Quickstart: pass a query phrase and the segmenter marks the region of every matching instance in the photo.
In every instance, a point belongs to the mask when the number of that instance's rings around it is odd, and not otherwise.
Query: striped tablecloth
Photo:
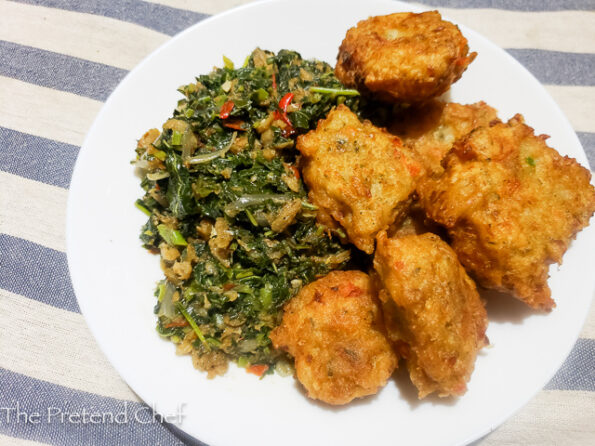
[[[191,441],[160,422],[147,423],[149,412],[109,364],[90,335],[77,304],[69,278],[65,252],[65,209],[72,169],[83,138],[106,98],[128,71],[172,35],[210,15],[248,1],[244,0],[28,0],[0,1],[0,445],[164,445],[187,444]],[[595,166],[595,0],[428,0],[424,4],[437,7],[448,16],[475,29],[511,53],[541,81],[566,114],[582,142],[591,164]],[[591,313],[576,345],[558,374],[528,405],[478,444],[485,445],[595,445],[595,311]],[[138,414],[138,419],[103,421],[83,417],[85,411]]]

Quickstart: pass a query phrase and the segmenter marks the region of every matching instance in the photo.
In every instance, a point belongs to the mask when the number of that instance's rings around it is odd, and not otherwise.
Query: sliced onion
[[[227,204],[224,208],[224,212],[231,217],[235,217],[240,212],[252,206],[259,205],[269,201],[277,204],[281,203],[285,203],[291,200],[292,196],[284,195],[256,194],[243,196],[231,203]]]
[[[255,212],[254,215],[255,219],[260,226],[266,226],[270,224],[268,217],[267,219],[267,214],[266,214],[263,212],[257,211],[259,212]]]
[[[189,138],[183,138],[182,153],[181,155],[183,160],[185,160],[190,157],[191,154],[193,149],[192,145],[188,142]]]
[[[145,159],[141,159],[136,161],[135,160],[134,164],[137,168],[141,169],[146,170],[149,168],[149,162]]]
[[[196,137],[192,131],[189,126],[182,136],[182,153],[181,155],[183,160],[188,159],[196,148],[197,146],[197,141]]]
[[[175,306],[172,300],[174,294],[176,289],[172,284],[166,281],[164,285],[164,293],[160,303],[159,311],[158,312],[158,316],[165,316],[171,319],[176,318]]]
[[[253,351],[259,347],[259,343],[257,339],[251,338],[253,339],[249,339],[241,341],[238,346],[240,351],[244,353],[247,353]]]
[[[149,180],[154,181],[160,180],[166,178],[170,176],[169,172],[165,171],[156,171],[158,172],[147,173],[146,176]]]
[[[227,153],[235,141],[238,132],[234,132],[228,145],[222,149],[209,153],[198,155],[194,157],[188,159],[188,164],[202,164],[223,156]]]
[[[293,375],[294,371],[294,368],[291,363],[283,359],[280,359],[275,366],[275,372],[279,374],[280,376],[284,377],[288,376]]]

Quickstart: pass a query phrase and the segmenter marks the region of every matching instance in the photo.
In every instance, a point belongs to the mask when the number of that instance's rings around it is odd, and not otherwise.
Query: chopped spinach
[[[243,366],[258,364],[273,366],[282,354],[273,349],[268,334],[280,322],[282,306],[304,285],[334,269],[344,268],[351,255],[332,235],[331,231],[316,222],[316,207],[309,203],[306,190],[299,176],[299,155],[294,146],[297,136],[308,131],[336,105],[343,102],[357,112],[360,102],[356,91],[344,89],[328,64],[313,60],[303,60],[297,52],[283,50],[276,54],[256,49],[239,69],[225,58],[223,67],[196,78],[196,82],[178,89],[184,96],[161,131],[151,130],[138,142],[136,164],[144,173],[141,185],[146,193],[135,205],[150,217],[141,230],[140,238],[147,249],[161,254],[161,262],[165,277],[156,290],[157,332],[177,344],[182,353],[192,353],[195,366],[215,374],[223,372],[229,359]]]

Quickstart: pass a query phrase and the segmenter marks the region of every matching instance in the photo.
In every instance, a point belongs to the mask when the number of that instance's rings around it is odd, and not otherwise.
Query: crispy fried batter
[[[467,42],[456,25],[443,20],[437,11],[418,13],[399,13],[373,17],[359,22],[356,27],[349,29],[340,47],[335,72],[338,78],[346,85],[369,93],[382,100],[412,103],[424,101],[440,95],[448,90],[451,84],[458,80],[469,64],[475,57],[477,53],[470,53]]]
[[[366,253],[372,253],[374,248],[374,237],[378,232],[404,216],[417,181],[421,174],[421,166],[410,150],[403,147],[400,139],[366,121],[362,123],[347,107],[340,105],[328,115],[326,119],[319,122],[316,130],[298,138],[297,147],[304,156],[303,179],[310,189],[309,198],[319,208],[318,221],[332,228],[340,224],[345,230],[350,241]]]
[[[524,124],[522,116],[517,115],[506,124],[497,123],[489,127],[478,129],[456,144],[444,161],[445,171],[442,175],[423,181],[419,188],[422,205],[430,218],[446,226],[461,263],[483,286],[510,292],[533,308],[549,310],[555,306],[547,282],[549,264],[560,261],[574,235],[587,225],[595,209],[595,189],[590,183],[591,173],[573,159],[562,156],[544,143],[546,136],[535,136],[532,128]]]
[[[294,357],[297,377],[307,391],[310,398],[318,399],[330,404],[345,404],[358,397],[374,394],[384,385],[396,367],[397,361],[383,330],[382,315],[371,280],[365,273],[358,271],[336,271],[306,286],[286,305],[282,323],[269,335],[274,346],[287,351]]]
[[[456,141],[465,136],[478,127],[487,126],[491,123],[498,120],[497,111],[483,102],[466,105],[435,100],[423,105],[411,107],[401,116],[396,119],[389,128],[390,132],[395,134],[401,138],[403,143],[417,152],[427,171],[438,173],[442,172],[441,162]]]
[[[412,382],[417,388],[420,399],[436,391],[440,397],[463,394],[473,369],[478,350],[488,343],[485,334],[487,326],[487,315],[474,284],[458,261],[454,251],[435,234],[411,235],[399,238],[388,238],[384,231],[378,235],[374,266],[384,288],[380,293],[383,306],[386,328],[400,355],[405,358]]]

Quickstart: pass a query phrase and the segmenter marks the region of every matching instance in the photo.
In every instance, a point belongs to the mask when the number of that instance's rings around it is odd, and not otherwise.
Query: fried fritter
[[[297,377],[307,391],[309,397],[334,405],[345,404],[356,398],[374,394],[383,386],[396,368],[397,360],[390,344],[385,336],[380,305],[370,277],[361,271],[336,271],[306,286],[285,306],[282,324],[271,332],[270,337],[275,347],[286,351],[294,357]]]
[[[420,155],[420,159],[428,172],[442,173],[441,162],[456,141],[465,136],[478,127],[487,126],[491,123],[498,120],[497,111],[483,102],[466,105],[435,100],[422,105],[408,108],[404,114],[396,119],[389,128],[390,132],[400,137],[405,145],[412,148]]]
[[[469,54],[468,43],[456,25],[442,19],[437,11],[418,13],[398,13],[382,16],[376,16],[359,22],[356,27],[349,29],[340,47],[335,72],[336,76],[346,85],[370,94],[381,100],[410,103],[421,102],[438,96],[447,91],[452,83],[458,80],[471,61],[476,57],[476,53]]]
[[[488,127],[479,128],[457,143],[444,161],[445,170],[443,174],[422,181],[418,189],[421,203],[429,218],[447,227],[454,249],[463,265],[482,286],[509,292],[535,309],[551,310],[555,306],[547,283],[548,265],[555,262],[559,263],[571,240],[587,224],[595,209],[595,189],[590,183],[591,173],[570,157],[563,157],[544,143],[547,136],[535,136],[533,129],[525,124],[521,115],[517,115],[507,123],[496,123]]]
[[[349,240],[366,253],[372,253],[374,248],[374,238],[378,231],[385,229],[397,219],[404,217],[417,181],[422,173],[421,164],[415,159],[411,150],[403,147],[400,139],[366,121],[362,122],[347,107],[340,105],[323,120],[319,121],[317,129],[297,138],[297,148],[303,155],[303,179],[310,189],[308,198],[319,207],[318,218],[320,223],[335,229],[338,224],[344,228]]]
[[[417,387],[419,399],[435,391],[441,397],[464,394],[473,369],[478,350],[488,343],[485,334],[487,326],[487,315],[474,284],[460,264],[453,250],[435,234],[410,235],[399,238],[388,238],[385,232],[381,232],[377,239],[377,248],[374,259],[374,266],[384,289],[380,291],[387,331],[399,354],[405,358],[412,382]]]

